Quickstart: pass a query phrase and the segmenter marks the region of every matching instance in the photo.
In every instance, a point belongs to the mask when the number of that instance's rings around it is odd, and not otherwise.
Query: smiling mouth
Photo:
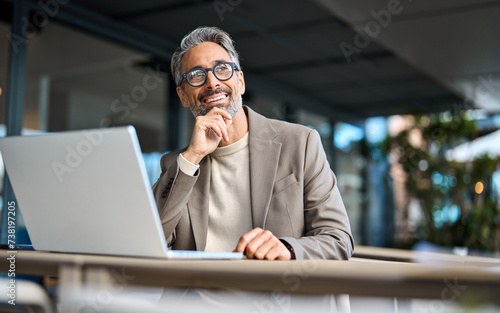
[[[203,101],[204,103],[209,104],[213,102],[214,102],[224,99],[228,97],[228,95],[220,95],[220,96],[213,98],[208,99]]]

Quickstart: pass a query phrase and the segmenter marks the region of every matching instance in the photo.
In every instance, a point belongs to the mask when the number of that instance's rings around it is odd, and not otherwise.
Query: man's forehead
[[[227,51],[221,46],[215,43],[211,42],[206,42],[191,48],[187,51],[182,59],[182,65],[183,69],[188,69],[200,66],[212,66],[221,61],[231,62],[231,59]]]

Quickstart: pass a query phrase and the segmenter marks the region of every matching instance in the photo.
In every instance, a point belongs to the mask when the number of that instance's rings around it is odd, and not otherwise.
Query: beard
[[[197,101],[194,103],[188,100],[190,109],[195,118],[198,116],[203,116],[207,114],[211,109],[215,107],[223,109],[232,117],[239,111],[242,106],[242,97],[238,90],[235,92],[229,88],[219,88],[199,95]],[[206,107],[200,100],[206,97],[215,95],[220,93],[224,93],[228,94],[229,102],[226,104],[221,104],[209,107]]]

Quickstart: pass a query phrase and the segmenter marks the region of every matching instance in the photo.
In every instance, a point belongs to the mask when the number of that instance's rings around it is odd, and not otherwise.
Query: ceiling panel
[[[242,65],[253,92],[263,89],[273,94],[272,89],[287,91],[274,93],[278,98],[291,92],[292,96],[285,99],[315,99],[321,112],[344,110],[353,112],[361,118],[367,115],[386,115],[401,112],[440,110],[451,103],[463,100],[464,94],[457,91],[452,82],[458,80],[463,87],[466,79],[477,79],[477,73],[500,72],[500,59],[496,57],[500,51],[500,41],[496,39],[496,29],[500,29],[500,1],[472,0],[413,1],[401,0],[401,12],[391,17],[391,23],[353,53],[351,63],[346,59],[339,45],[348,43],[355,46],[355,39],[360,37],[354,29],[355,24],[363,26],[373,19],[372,12],[387,9],[388,0],[335,1],[327,0],[299,0],[295,1],[277,0],[232,1],[194,0],[165,0],[121,1],[73,0],[72,4],[83,6],[118,22],[128,24],[176,44],[189,31],[201,25],[218,26],[232,34],[242,58]],[[223,13],[214,6],[221,3],[229,5]],[[308,103],[297,100],[297,104],[308,107]]]
[[[191,2],[193,1],[177,0],[149,0],[145,1],[129,0],[104,0],[106,1],[98,0],[72,0],[71,2],[80,6],[105,15],[112,17],[133,13],[134,14],[162,6],[162,7],[166,6],[175,7],[187,2]]]
[[[469,100],[490,112],[500,112],[500,88],[490,88],[486,94],[477,91],[484,91],[484,80],[500,81],[500,60],[497,56],[500,52],[500,42],[497,31],[500,27],[500,1],[471,0],[449,1],[408,1],[400,1],[404,8],[387,26],[382,28],[374,40],[391,51],[404,62],[430,78],[432,82],[445,87],[451,94],[459,96],[457,102]],[[340,1],[311,0],[327,9],[351,26],[365,26],[375,18],[370,15],[370,11],[382,9],[384,1],[360,1],[356,2]]]
[[[243,30],[235,26],[226,17],[222,22],[211,2],[203,2],[195,5],[177,7],[176,10],[164,8],[159,6],[157,10],[148,11],[147,14],[129,15],[125,18],[120,18],[120,21],[133,25],[141,29],[169,38],[174,39],[177,43],[188,32],[199,26],[215,26],[223,28],[237,29]],[[230,12],[226,12],[223,16],[227,16]]]
[[[391,15],[397,20],[402,19],[419,18],[427,16],[435,16],[448,15],[457,12],[469,12],[478,9],[498,6],[499,0],[442,0],[438,1],[426,0],[422,1],[404,0],[395,1],[381,0],[336,1],[326,0],[309,0],[309,1],[329,10],[339,18],[350,24],[355,24],[366,22],[374,19],[372,11],[376,14],[383,10],[387,11],[390,9],[396,13]]]
[[[235,6],[234,13],[241,15],[250,20],[254,23],[268,29],[277,28],[281,27],[285,29],[289,25],[306,23],[315,20],[332,16],[320,7],[312,4],[307,1],[300,1],[278,0],[268,1],[270,0],[253,0],[251,1],[241,1],[240,5]]]
[[[301,63],[314,60],[317,58],[314,54],[304,53],[298,49],[294,50],[272,40],[272,38],[260,37],[254,36],[256,37],[247,37],[239,39],[235,36],[236,48],[240,51],[242,66],[243,68],[248,67],[254,69],[261,69],[270,66],[281,66],[287,64]]]

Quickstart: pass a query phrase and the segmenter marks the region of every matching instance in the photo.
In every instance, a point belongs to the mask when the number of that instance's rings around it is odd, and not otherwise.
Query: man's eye
[[[226,64],[221,64],[216,67],[216,71],[219,72],[231,71],[231,69],[230,65]]]
[[[203,71],[199,70],[197,70],[192,72],[188,75],[192,78],[203,77],[205,75]]]

